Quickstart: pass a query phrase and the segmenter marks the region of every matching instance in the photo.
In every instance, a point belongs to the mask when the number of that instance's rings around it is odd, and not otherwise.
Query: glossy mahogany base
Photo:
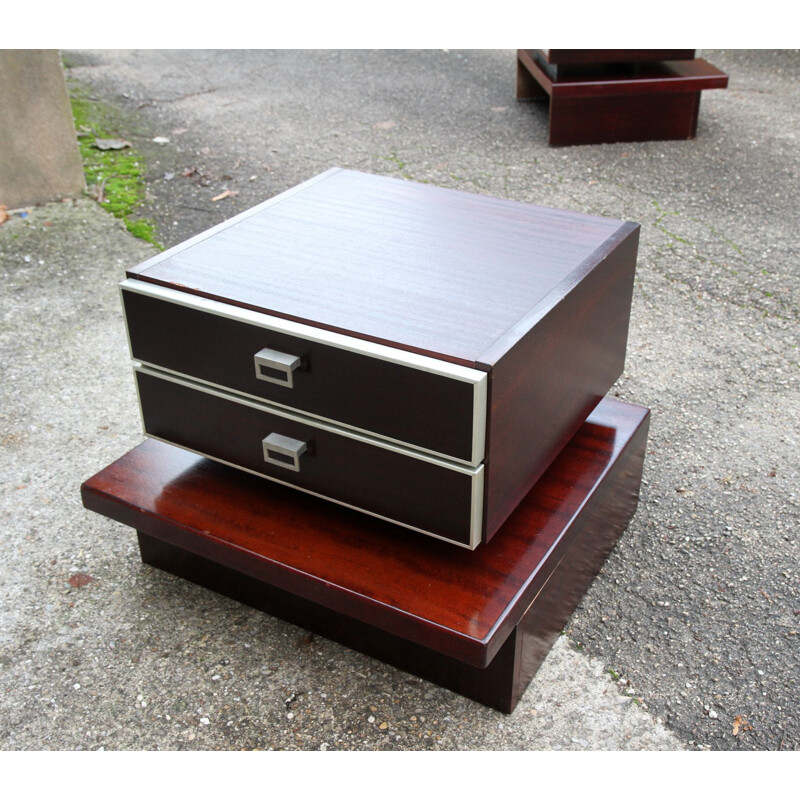
[[[157,441],[147,441],[87,481],[81,489],[85,507],[137,529],[143,561],[306,628],[504,712],[511,712],[632,516],[637,503],[649,421],[648,410],[607,399],[602,402],[490,543],[470,552],[265,481]]]
[[[696,136],[701,90],[726,87],[729,77],[702,59],[641,62],[632,58],[630,62],[555,65],[546,62],[536,50],[518,50],[516,99],[549,99],[549,144],[556,146],[641,141],[689,139]]]

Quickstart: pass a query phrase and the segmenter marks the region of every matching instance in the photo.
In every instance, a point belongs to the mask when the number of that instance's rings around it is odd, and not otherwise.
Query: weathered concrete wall
[[[58,50],[0,50],[0,204],[13,208],[81,195],[84,188],[84,178],[63,71]]]

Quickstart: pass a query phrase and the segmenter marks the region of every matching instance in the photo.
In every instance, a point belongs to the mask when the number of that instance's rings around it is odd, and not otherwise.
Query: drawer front
[[[135,371],[141,409],[146,434],[262,476],[473,549],[480,542],[483,498],[483,468],[461,467],[411,451],[373,443],[353,432],[324,426],[311,419],[275,409],[180,378],[139,368]]]
[[[288,321],[136,280],[126,280],[121,286],[132,357],[137,361],[174,372],[314,417],[474,466],[484,459],[487,373]]]

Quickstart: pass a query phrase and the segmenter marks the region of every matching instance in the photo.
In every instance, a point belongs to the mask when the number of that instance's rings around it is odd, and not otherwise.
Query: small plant
[[[85,89],[79,85],[71,82],[69,87],[72,109],[85,176],[88,194],[98,201],[102,206],[116,217],[122,219],[127,228],[134,236],[157,245],[155,238],[155,224],[152,220],[134,217],[135,212],[139,209],[145,196],[144,179],[145,167],[139,155],[127,144],[117,149],[99,149],[95,143],[113,138],[113,115],[101,104],[91,99]]]

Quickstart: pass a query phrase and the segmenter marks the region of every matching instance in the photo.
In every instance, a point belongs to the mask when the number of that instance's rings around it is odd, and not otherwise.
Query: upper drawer
[[[125,280],[121,287],[132,357],[138,361],[189,376],[202,381],[377,436],[474,466],[484,458],[487,376],[484,372],[366,341],[137,280]]]

